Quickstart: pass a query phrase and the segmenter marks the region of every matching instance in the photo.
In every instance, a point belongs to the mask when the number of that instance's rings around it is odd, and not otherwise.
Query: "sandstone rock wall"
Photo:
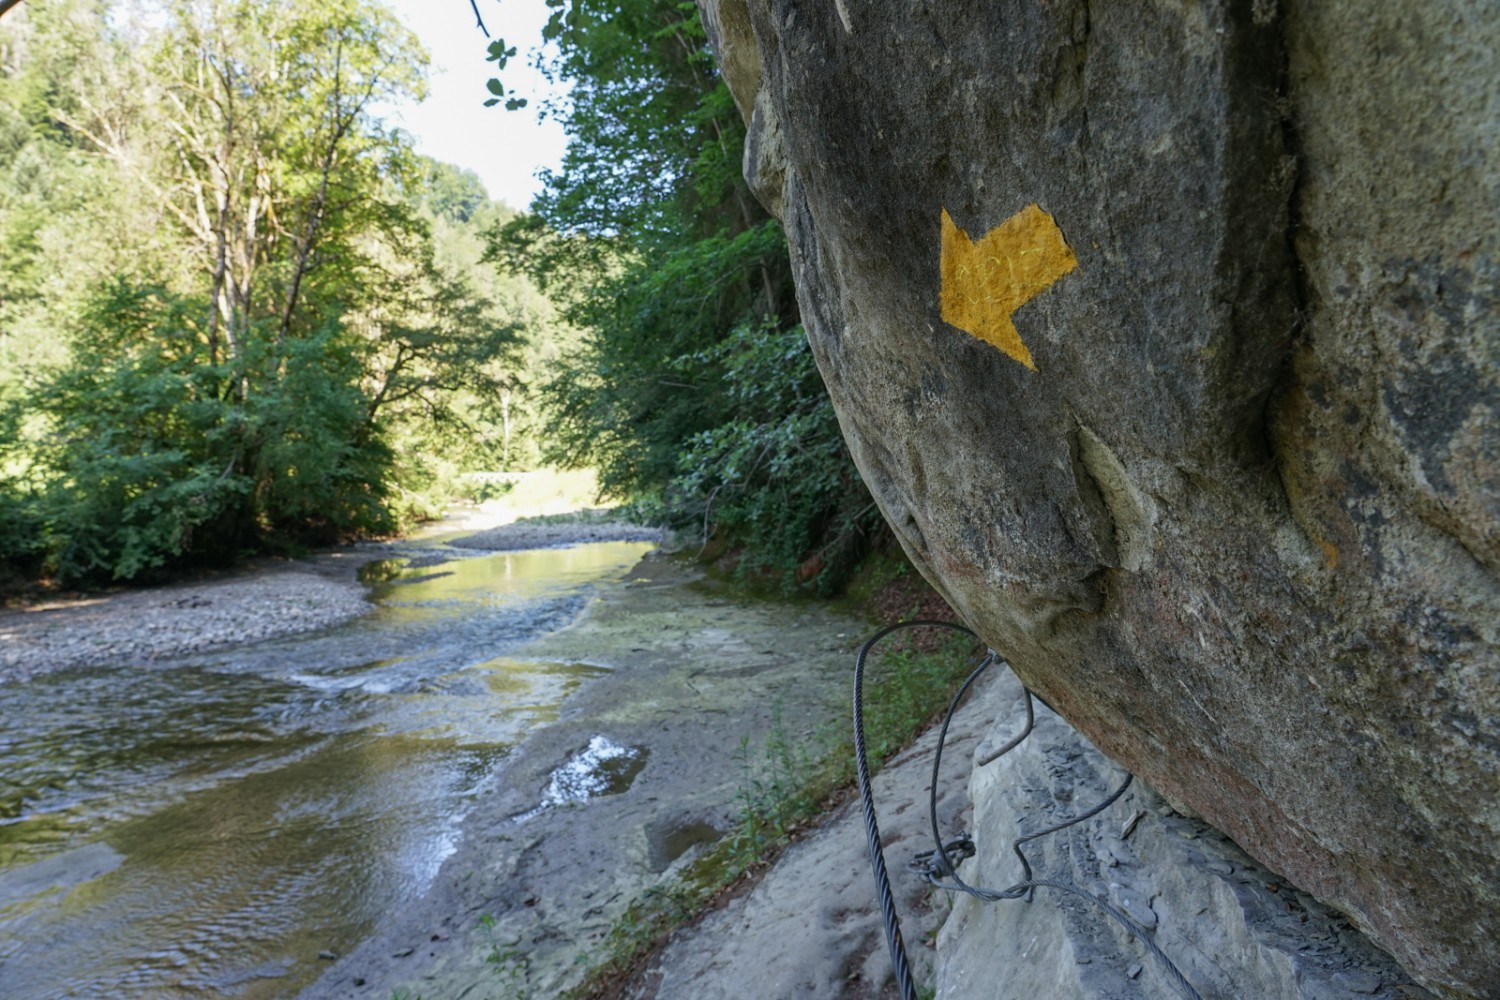
[[[1117,2],[700,0],[738,103],[751,114],[745,172],[788,231],[807,331],[861,472],[915,564],[1024,679],[1103,750],[1302,888],[1343,911],[1428,986],[1451,997],[1500,997],[1500,864],[1500,413],[1500,12],[1487,0]]]

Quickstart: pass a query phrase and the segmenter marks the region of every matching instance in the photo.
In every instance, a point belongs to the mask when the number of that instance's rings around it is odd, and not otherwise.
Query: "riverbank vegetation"
[[[606,490],[703,543],[737,550],[739,570],[828,592],[843,584],[880,520],[851,462],[801,327],[786,245],[779,227],[750,193],[741,172],[746,127],[714,65],[695,3],[674,0],[548,0],[553,12],[544,34],[553,45],[540,59],[548,74],[572,83],[570,101],[550,111],[564,118],[572,139],[564,162],[531,210],[494,231],[493,256],[531,274],[584,336],[580,351],[562,358],[547,384],[557,419],[546,452],[553,460],[596,465]]]
[[[0,23],[0,546],[12,575],[44,575],[68,586],[144,578],[190,564],[223,564],[251,551],[278,551],[397,531],[436,505],[448,481],[464,469],[513,466],[536,450],[518,397],[540,355],[555,347],[549,307],[527,282],[482,263],[483,232],[508,218],[473,175],[423,157],[376,113],[381,104],[421,93],[426,58],[413,37],[379,4],[350,0],[316,3],[180,0],[155,6],[87,0],[26,4]]]
[[[610,929],[599,954],[591,955],[583,981],[568,994],[569,1000],[610,1000],[627,994],[626,985],[675,931],[694,922],[717,903],[766,872],[784,850],[855,793],[854,741],[846,726],[799,742],[778,725],[761,745],[742,742],[738,752],[745,767],[738,794],[740,809],[736,826],[674,878],[635,902]],[[872,656],[871,685],[875,695],[867,703],[866,738],[874,773],[939,719],[979,659],[964,641],[940,639],[923,647],[898,642],[890,652]]]
[[[713,63],[694,4],[671,0],[555,0],[538,60],[572,92],[552,108],[572,136],[565,161],[524,215],[492,202],[474,175],[420,156],[380,109],[423,92],[426,57],[413,36],[375,0],[175,0],[153,5],[97,0],[25,3],[0,21],[0,582],[42,578],[70,587],[153,578],[188,567],[397,531],[440,508],[474,470],[597,467],[602,491],[648,521],[670,525],[758,580],[829,593],[841,586],[880,522],[849,458],[800,325],[784,239],[740,177],[745,127]],[[491,47],[502,77],[510,50]]]

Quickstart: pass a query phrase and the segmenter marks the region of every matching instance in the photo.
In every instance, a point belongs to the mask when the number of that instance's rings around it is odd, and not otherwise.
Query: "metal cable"
[[[1031,834],[1019,837],[1012,842],[1012,850],[1021,862],[1026,880],[1030,880],[1034,876],[1029,862],[1021,848],[1021,844],[1046,836],[1093,817],[1114,803],[1129,787],[1133,780],[1133,775],[1127,773],[1120,786],[1105,799],[1087,812]]]
[[[1140,925],[1105,899],[1069,883],[1048,879],[1035,879],[1029,862],[1021,848],[1021,844],[1059,831],[1097,815],[1120,798],[1134,780],[1131,774],[1106,799],[1083,813],[1013,841],[1011,847],[1022,863],[1025,879],[1002,891],[970,886],[957,875],[957,863],[975,852],[972,839],[964,837],[944,845],[937,820],[937,791],[943,746],[954,714],[967,690],[998,657],[992,650],[968,676],[950,702],[938,735],[929,794],[929,816],[935,849],[918,855],[913,865],[930,884],[945,891],[966,893],[986,902],[1030,898],[1035,888],[1050,888],[1091,901],[1147,947],[1186,1000],[1202,999],[1176,966]],[[915,1000],[916,991],[905,951],[876,823],[863,730],[863,677],[866,660],[876,642],[904,628],[942,627],[978,638],[973,631],[957,623],[932,620],[916,620],[885,627],[865,642],[857,653],[854,686],[854,725],[858,777],[872,861],[891,958],[902,1000]],[[1023,686],[1027,720],[1021,732],[1002,747],[978,759],[982,767],[1014,750],[1029,736],[1035,726],[1031,691]]]
[[[1035,720],[1032,692],[1023,686],[1024,703],[1026,714],[1026,722],[1020,733],[998,749],[976,759],[976,766],[986,766],[1007,754],[1027,739],[1034,728]],[[967,681],[958,694],[959,699],[971,682]],[[950,706],[949,719],[955,706],[957,698],[954,705]],[[988,666],[987,662],[981,666]]]
[[[955,623],[930,620],[916,620],[886,627],[875,634],[860,647],[856,658],[853,691],[853,720],[858,783],[862,802],[872,866],[893,969],[902,1000],[917,1000],[917,993],[901,934],[900,922],[884,858],[876,816],[870,777],[863,721],[863,679],[866,659],[873,646],[888,635],[905,628],[924,626],[946,628],[973,636],[973,631]]]

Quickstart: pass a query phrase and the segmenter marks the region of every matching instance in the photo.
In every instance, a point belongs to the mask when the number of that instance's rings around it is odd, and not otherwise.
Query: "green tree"
[[[556,48],[544,63],[549,73],[572,84],[567,102],[551,111],[565,117],[571,140],[562,167],[550,175],[530,214],[498,231],[494,254],[514,266],[529,266],[567,320],[585,333],[581,350],[560,360],[548,388],[555,407],[554,459],[599,466],[605,490],[634,499],[672,523],[748,545],[747,567],[776,567],[787,580],[813,578],[824,588],[835,586],[877,520],[847,453],[799,325],[784,238],[741,179],[744,126],[713,63],[694,3],[679,0],[548,0],[554,11],[543,34]]]
[[[134,235],[152,226],[148,213],[118,185],[114,169],[89,152],[88,144],[61,124],[56,115],[78,112],[74,83],[88,78],[98,65],[124,58],[119,44],[99,31],[104,5],[83,0],[23,6],[0,24],[0,224],[0,397],[24,384],[36,371],[66,357],[66,327],[76,320],[89,289],[118,263],[121,248],[140,242]]]
[[[0,265],[0,281],[18,305],[0,317],[0,344],[26,360],[24,373],[0,387],[11,439],[0,444],[0,513],[16,519],[0,536],[0,556],[41,556],[63,581],[129,578],[187,559],[223,560],[249,548],[297,546],[397,528],[409,487],[423,472],[391,448],[415,424],[437,425],[500,393],[519,330],[468,271],[445,264],[424,201],[443,202],[446,212],[479,211],[472,185],[451,170],[425,169],[401,134],[385,130],[372,107],[422,90],[425,58],[412,36],[378,2],[334,0],[310,6],[285,0],[173,0],[141,18],[133,6],[76,1],[36,20],[9,18],[0,29],[0,54],[17,98],[4,100],[0,136],[12,136],[9,183],[0,183],[1,228],[28,236]],[[47,210],[67,203],[64,192],[25,183],[26,158],[69,165],[99,183],[76,214],[63,213],[58,235],[85,248],[62,307],[50,304],[44,275],[59,261]],[[113,201],[125,204],[105,246],[86,220]],[[50,359],[31,349],[46,336],[53,343]]]
[[[538,391],[543,371],[564,347],[569,333],[554,320],[552,307],[525,275],[496,268],[486,262],[486,233],[516,217],[513,210],[490,199],[478,177],[471,172],[423,158],[423,185],[417,197],[423,217],[431,224],[437,265],[453,279],[465,282],[481,295],[490,316],[501,317],[520,337],[502,363],[486,362],[491,392],[460,391],[451,414],[439,425],[423,425],[422,432],[442,436],[442,452],[476,468],[534,468],[540,460],[540,437],[547,432],[539,410]]]

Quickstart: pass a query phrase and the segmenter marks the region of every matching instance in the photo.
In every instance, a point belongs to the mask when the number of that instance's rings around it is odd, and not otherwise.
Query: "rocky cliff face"
[[[736,99],[752,121],[746,175],[787,227],[808,334],[862,473],[913,561],[1026,682],[1112,757],[1229,835],[1251,855],[1349,916],[1429,987],[1452,997],[1500,997],[1500,878],[1500,422],[1500,17],[1488,0],[1086,3],[700,0]]]

